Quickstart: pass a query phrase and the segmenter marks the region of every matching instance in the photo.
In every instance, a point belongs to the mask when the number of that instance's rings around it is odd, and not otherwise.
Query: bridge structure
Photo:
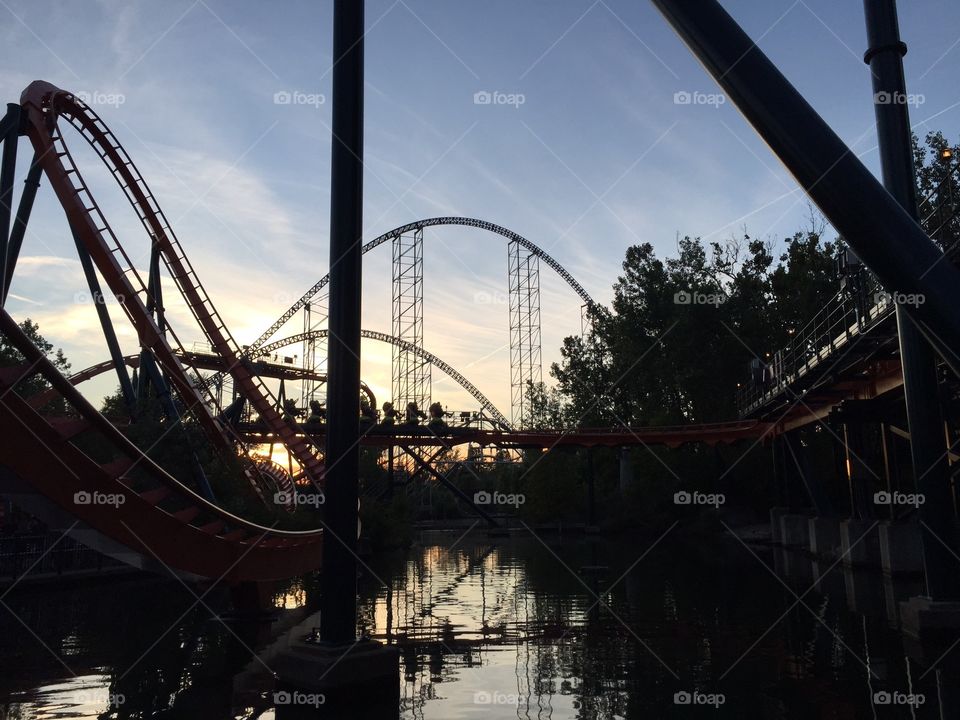
[[[833,428],[843,452],[848,484],[868,483],[875,491],[892,491],[903,485],[903,459],[909,452],[911,437],[905,405],[904,375],[896,311],[898,303],[923,303],[925,298],[887,292],[875,275],[849,252],[837,264],[837,293],[800,328],[792,329],[788,344],[752,362],[746,378],[738,389],[739,417],[770,424],[775,457],[779,451],[789,466],[802,449],[790,436],[824,427]],[[937,182],[919,201],[919,220],[926,232],[944,252],[944,263],[956,266],[960,257],[960,168],[949,149],[941,155]],[[959,383],[944,361],[938,362],[939,402],[945,412],[939,451],[949,460],[951,496],[960,501],[957,472],[960,468]],[[871,515],[864,492],[850,492],[855,514]],[[803,484],[812,488],[821,482],[808,472]],[[814,492],[806,499],[814,505],[823,500],[823,492]],[[789,472],[779,464],[774,464],[783,476]]]
[[[902,379],[895,311],[898,302],[924,302],[922,298],[887,292],[874,274],[848,252],[837,262],[837,291],[822,308],[801,327],[791,329],[789,343],[762,358],[756,358],[737,394],[739,417],[776,420],[780,432],[790,431],[821,420],[845,400],[873,400],[899,391],[902,403]],[[940,178],[920,201],[920,221],[926,232],[944,252],[944,262],[955,265],[960,258],[960,166],[948,150],[940,159]]]
[[[286,385],[299,382],[301,401],[321,400],[327,381],[324,360],[327,275],[315,284],[251,345],[236,342],[141,173],[105,121],[78,96],[39,80],[29,86],[0,122],[0,299],[0,338],[15,363],[0,369],[0,431],[6,440],[0,462],[0,490],[14,493],[41,516],[74,519],[74,535],[90,545],[144,567],[173,570],[189,577],[220,578],[240,586],[298,574],[319,566],[324,530],[287,530],[259,524],[227,512],[206,475],[201,457],[219,454],[266,504],[283,495],[285,507],[300,493],[322,493],[326,481],[323,454],[326,426],[306,422],[283,402],[294,394]],[[539,270],[541,263],[561,276],[588,310],[595,302],[570,273],[544,249],[505,227],[475,218],[438,216],[400,226],[364,244],[363,253],[389,243],[393,250],[394,311],[391,332],[362,331],[363,337],[392,346],[392,400],[425,403],[431,398],[431,369],[444,371],[478,402],[482,423],[435,432],[400,425],[394,430],[372,429],[361,441],[372,447],[399,447],[411,453],[420,468],[440,477],[425,449],[471,445],[504,449],[729,443],[763,438],[770,427],[753,419],[717,425],[668,428],[585,429],[572,432],[529,430],[525,388],[541,378]],[[423,247],[425,231],[444,226],[470,227],[502,237],[506,242],[510,306],[511,409],[504,413],[464,375],[423,347]],[[66,377],[31,340],[5,307],[41,180],[48,182],[65,214],[109,355],[109,359]],[[68,128],[93,151],[136,214],[143,231],[140,246],[121,243],[68,146]],[[180,441],[191,470],[174,477],[125,435],[148,399],[162,407],[162,433]],[[82,384],[106,372],[117,376],[123,417],[106,417],[81,393]],[[106,300],[111,294],[137,337],[138,352],[124,354]],[[20,198],[14,192],[21,138],[28,139],[32,152]],[[261,455],[263,444],[284,446],[291,461],[285,470]],[[300,313],[304,331],[278,338],[278,330]],[[187,308],[190,322],[174,328],[172,307]],[[357,392],[373,407],[377,401],[371,388],[362,382]],[[150,259],[145,269],[132,260],[145,251]],[[303,363],[291,362],[288,349],[298,347]],[[188,332],[202,340],[187,344]]]

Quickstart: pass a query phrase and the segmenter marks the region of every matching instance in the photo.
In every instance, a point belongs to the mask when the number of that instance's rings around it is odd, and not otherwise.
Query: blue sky
[[[608,301],[627,246],[649,240],[663,256],[674,251],[677,233],[722,240],[747,228],[751,235],[780,240],[806,224],[807,199],[731,104],[676,104],[676,93],[717,93],[717,88],[650,3],[621,0],[491,0],[481,3],[428,0],[368,0],[365,236],[372,237],[416,219],[446,214],[478,217],[504,225],[547,249],[600,301]],[[87,95],[142,170],[213,299],[240,342],[252,340],[328,269],[331,2],[190,0],[162,2],[2,0],[0,10],[6,61],[0,71],[2,94],[11,102],[35,78]],[[869,73],[861,58],[866,44],[861,2],[728,0],[724,5],[872,170],[878,170]],[[505,242],[497,236],[456,228],[427,230],[425,347],[462,371],[505,412],[509,413],[509,364]],[[8,307],[17,319],[31,315],[79,369],[107,357],[62,215],[47,187],[41,190]],[[960,91],[955,80],[960,53],[960,6],[953,0],[901,2],[901,30],[910,48],[906,63],[909,91],[919,97],[910,114],[918,132],[941,128],[954,141],[960,133]],[[579,332],[579,298],[546,269],[542,275],[544,375],[564,336]],[[134,258],[145,258],[146,241],[121,196],[70,135],[95,194]],[[384,247],[365,257],[364,328],[390,332],[390,251]],[[364,376],[383,400],[389,396],[389,348],[364,345]],[[473,407],[470,397],[434,372],[434,396],[455,409]],[[481,91],[523,95],[522,105],[475,105],[474,94]],[[180,315],[180,335],[189,341],[200,336]],[[274,96],[297,92],[304,103],[276,104]],[[124,325],[120,338],[132,353],[136,339]],[[103,379],[90,392],[101,396],[113,383]],[[293,319],[284,335],[302,329]]]

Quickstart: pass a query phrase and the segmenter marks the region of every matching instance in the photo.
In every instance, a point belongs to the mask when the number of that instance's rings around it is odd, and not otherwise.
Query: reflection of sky
[[[719,107],[675,105],[676,92],[713,92],[713,84],[648,2],[568,0],[549,2],[430,3],[424,0],[368,0],[366,238],[421,217],[455,213],[488,219],[515,230],[550,251],[598,300],[608,301],[626,246],[648,240],[663,254],[673,251],[676,232],[720,240],[746,227],[753,236],[783,238],[802,225],[806,209],[798,189],[729,103]],[[97,107],[139,165],[229,326],[240,343],[249,342],[327,270],[330,105],[276,105],[272,96],[282,90],[330,95],[330,3],[181,0],[163,3],[62,3],[10,0],[0,12],[9,61],[0,75],[2,94],[10,102],[36,77],[86,93],[123,93],[124,103]],[[878,168],[861,7],[858,3],[727,0],[728,9],[871,168]],[[462,371],[502,409],[509,407],[505,248],[502,239],[461,228],[427,231],[425,347]],[[32,316],[79,369],[107,357],[92,308],[74,301],[85,289],[62,215],[45,186],[37,203],[9,307],[16,317]],[[960,5],[932,0],[918,0],[900,6],[910,90],[925,100],[910,110],[920,133],[941,127],[956,139],[959,116],[955,76]],[[545,364],[557,359],[561,338],[579,330],[579,299],[550,271],[543,271],[543,341]],[[86,178],[139,267],[146,263],[145,243],[135,218],[74,140]],[[366,258],[364,327],[390,331],[390,250],[383,248]],[[364,376],[381,399],[388,396],[390,349],[364,343]],[[474,105],[473,94],[483,90],[525,94],[522,107]],[[435,395],[453,408],[475,406],[466,394],[436,374]],[[187,342],[200,339],[168,292],[172,317]],[[136,340],[120,322],[120,342],[131,352]],[[94,396],[110,390],[114,381],[107,378],[90,385]],[[298,317],[283,332],[299,332]]]
[[[124,697],[111,694],[110,683],[111,678],[107,675],[81,675],[76,677],[48,684],[33,693],[29,700],[18,704],[19,715],[13,716],[25,720],[40,720],[44,718],[97,718],[103,713],[122,706]]]
[[[496,718],[537,717],[539,708],[552,708],[555,717],[573,717],[576,698],[569,690],[580,685],[579,678],[554,675],[543,668],[559,668],[560,647],[574,644],[574,637],[543,639],[545,627],[556,620],[572,630],[585,623],[586,596],[574,594],[549,599],[545,612],[544,595],[536,592],[527,576],[524,557],[504,548],[472,543],[451,552],[444,546],[426,546],[405,564],[405,572],[393,579],[392,611],[389,615],[384,591],[371,600],[373,627],[369,630],[376,639],[385,640],[389,626],[391,639],[403,645],[418,642],[444,654],[442,674],[436,676],[430,653],[419,656],[416,678],[403,681],[404,717],[457,718],[486,717]],[[475,643],[484,640],[483,646],[474,645],[469,649],[457,643]]]
[[[453,551],[427,543],[402,556],[372,558],[360,581],[360,614],[377,639],[386,632],[385,583],[393,592],[391,641],[400,646],[404,719],[574,717],[665,717],[671,713],[673,694],[682,689],[724,693],[727,702],[714,718],[755,717],[757,707],[773,707],[777,717],[832,717],[841,706],[849,717],[871,717],[870,696],[876,691],[920,692],[928,698],[929,716],[957,718],[947,670],[938,689],[938,673],[903,654],[903,638],[889,621],[899,601],[921,591],[916,578],[893,578],[840,566],[829,570],[805,557],[677,531],[651,549],[652,538],[625,537],[595,542],[577,538],[500,538],[481,564],[491,540],[478,534],[458,541]],[[272,702],[271,650],[287,644],[283,632],[302,621],[297,633],[315,627],[316,616],[289,614],[277,618],[273,632],[259,636],[268,648],[256,662],[226,627],[199,610],[187,617],[195,598],[176,582],[148,583],[136,581],[17,591],[10,596],[10,606],[38,634],[34,636],[8,612],[0,614],[0,644],[11,667],[4,667],[1,700],[27,720],[61,717],[95,720],[109,703],[110,677],[130,712],[174,705],[178,715],[229,703],[247,720]],[[605,605],[594,613],[585,612],[594,601],[580,569],[600,562],[609,566],[597,586]],[[318,587],[311,577],[279,589],[289,604],[298,605],[301,588],[310,596]],[[465,641],[477,639],[485,617],[490,628],[503,624],[505,635],[488,634],[484,644],[468,648]],[[810,586],[813,570],[826,573],[817,589]],[[66,671],[56,654],[80,677],[60,680]],[[865,670],[868,663],[880,676],[871,680]],[[805,592],[802,606],[793,595]]]

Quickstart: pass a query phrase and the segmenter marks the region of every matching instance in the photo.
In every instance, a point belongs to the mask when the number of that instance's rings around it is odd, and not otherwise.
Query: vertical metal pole
[[[882,423],[880,427],[880,435],[885,484],[884,488],[889,494],[894,491],[892,476],[890,445],[890,434],[888,424]],[[892,503],[889,507],[888,518],[893,520],[894,514],[894,507]]]
[[[951,500],[948,465],[942,435],[943,422],[938,395],[938,377],[933,349],[924,339],[902,305],[896,306],[906,408],[911,441],[911,451],[917,490],[925,496],[926,502],[920,506],[924,566],[928,596],[937,600],[960,599],[960,575],[956,569],[950,548],[956,548],[955,528],[951,516]],[[869,47],[864,58],[871,70],[883,180],[887,190],[915,220],[919,220],[911,133],[902,58],[908,51],[900,36],[895,0],[864,0]]]
[[[776,497],[775,504],[782,505],[788,505],[788,501],[783,480],[778,450],[781,443],[780,438],[775,436],[771,442],[771,454],[773,483],[772,483]]]
[[[912,318],[921,324],[921,331],[957,375],[960,371],[960,271],[950,263],[940,261],[942,253],[937,246],[804,99],[716,0],[652,0],[721,86],[727,98],[738,107],[838,231],[889,291],[925,294],[925,304],[907,309]]]
[[[587,525],[592,527],[596,525],[595,501],[595,484],[594,461],[594,452],[593,448],[586,448],[587,496]]]
[[[13,197],[13,188],[16,165],[16,157],[19,138],[20,117],[21,109],[19,104],[9,103],[4,121],[5,132],[2,138],[3,145],[2,156],[0,163],[0,282],[4,282],[0,292],[0,297],[5,298],[7,293],[6,282],[8,258],[8,244]]]
[[[388,480],[387,495],[388,499],[393,498],[395,480],[394,467],[394,446],[390,445],[387,450],[387,482]]]
[[[356,554],[358,507],[359,440],[358,409],[362,259],[361,255],[363,174],[364,0],[334,0],[333,55],[330,251],[328,381],[325,490],[326,536],[323,545],[323,591],[321,605],[321,640],[331,644],[352,644],[356,639]]]

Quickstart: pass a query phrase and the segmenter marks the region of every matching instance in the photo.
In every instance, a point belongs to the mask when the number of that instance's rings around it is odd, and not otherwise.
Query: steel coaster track
[[[463,226],[476,228],[497,234],[515,242],[537,257],[557,273],[578,295],[590,307],[597,305],[588,293],[562,265],[537,245],[505,227],[483,220],[465,217],[448,216],[424,219],[398,227],[383,234],[363,245],[362,252],[366,253],[398,236],[428,227],[437,226]],[[322,278],[286,311],[253,343],[243,348],[242,357],[251,357],[297,313],[307,305],[329,282],[329,273]],[[218,380],[218,375],[206,379],[206,384],[211,384]]]
[[[66,378],[72,385],[76,386],[115,368],[113,360],[106,360],[79,371]],[[47,404],[57,397],[57,391],[50,389],[31,396],[26,400],[30,406],[37,409]],[[361,382],[360,392],[364,394],[373,407],[376,403],[376,398],[371,388],[365,382]],[[327,378],[326,374],[313,372],[302,368],[305,376],[319,383],[326,383]],[[124,356],[123,361],[128,367],[135,368],[139,367],[140,361],[139,354]],[[180,359],[182,363],[189,367],[198,367],[191,360],[197,361],[197,353],[192,353],[189,357]],[[261,352],[267,353],[266,347],[270,347],[270,352],[283,346],[275,343],[261,349]],[[215,355],[209,355],[210,360],[216,359],[218,365],[222,365],[222,359]],[[273,377],[268,372],[262,372],[263,377]]]
[[[482,406],[504,430],[513,430],[510,422],[486,396],[464,376],[446,362],[415,344],[388,334],[369,330],[361,330],[361,337],[390,344],[413,353],[441,370],[453,379],[476,399]],[[324,338],[328,336],[328,329],[318,329],[278,340],[272,343],[262,346],[258,351],[258,355],[268,354],[283,347],[303,342],[304,340]]]
[[[276,400],[261,379],[242,360],[240,350],[213,304],[157,202],[127,152],[95,112],[75,96],[39,80],[26,88],[20,100],[27,114],[27,133],[43,168],[72,226],[138,333],[142,345],[150,349],[187,406],[194,413],[212,441],[223,448],[230,448],[231,440],[185,372],[173,350],[146,307],[149,298],[147,289],[86,185],[61,135],[57,120],[62,117],[80,132],[113,175],[159,252],[180,293],[211,346],[221,356],[241,392],[302,467],[305,475],[314,483],[321,484],[323,465],[311,447],[276,408]],[[183,343],[167,328],[179,350],[184,351]]]
[[[33,343],[6,311],[0,313],[0,332],[24,357],[22,364],[0,369],[0,433],[16,452],[5,453],[4,464],[61,508],[104,535],[142,555],[181,572],[233,582],[259,581],[291,577],[319,567],[323,530],[279,531],[242,519],[209,502],[161,468],[132,443],[89,402]],[[36,376],[44,378],[56,393],[53,399],[62,398],[70,405],[69,416],[44,416],[15,390],[23,381]],[[109,442],[111,460],[97,461],[76,443],[88,431]],[[77,501],[99,495],[122,499],[110,504]]]

